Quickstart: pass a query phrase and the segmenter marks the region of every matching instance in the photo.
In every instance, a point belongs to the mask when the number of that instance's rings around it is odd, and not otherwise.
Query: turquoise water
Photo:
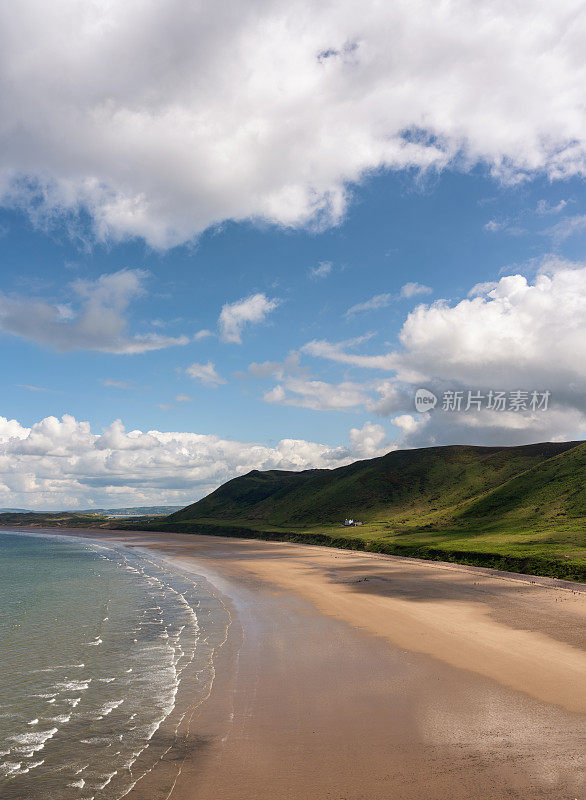
[[[154,735],[173,709],[182,677],[195,669],[203,696],[213,677],[212,655],[214,643],[206,630],[212,623],[217,631],[228,624],[225,610],[204,585],[143,555],[81,539],[0,532],[0,797],[11,800],[118,800],[162,754]]]

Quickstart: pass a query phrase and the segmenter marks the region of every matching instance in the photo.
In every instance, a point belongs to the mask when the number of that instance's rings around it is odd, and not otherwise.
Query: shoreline
[[[163,534],[206,535],[328,547],[386,556],[429,561],[531,576],[547,577],[586,585],[586,565],[583,561],[572,559],[569,553],[553,553],[549,554],[527,552],[520,554],[502,552],[502,548],[474,549],[461,549],[436,543],[419,544],[395,541],[390,543],[378,540],[375,535],[348,536],[344,525],[338,530],[331,528],[327,531],[270,527],[266,529],[228,522],[201,522],[170,523],[147,520],[148,528],[143,528],[145,521],[123,523],[123,519],[113,520],[104,518],[100,524],[89,524],[88,518],[71,516],[53,524],[46,522],[41,514],[38,521],[1,523],[0,527],[14,525],[18,527],[43,529],[47,526],[61,529],[82,528],[131,532]],[[124,524],[116,529],[115,524]]]
[[[244,800],[248,798],[370,798],[477,799],[579,797],[584,788],[580,741],[586,707],[583,626],[586,615],[585,587],[554,579],[497,573],[486,569],[303,545],[192,535],[110,530],[35,528],[35,532],[86,537],[148,552],[183,571],[204,576],[232,606],[235,624],[214,658],[215,676],[209,697],[188,714],[183,743],[166,767],[180,767],[168,800]],[[159,800],[154,775],[126,796],[131,800]]]

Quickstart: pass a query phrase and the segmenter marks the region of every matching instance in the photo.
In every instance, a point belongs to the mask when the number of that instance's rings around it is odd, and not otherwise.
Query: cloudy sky
[[[397,448],[456,443],[503,444],[582,438],[586,429],[586,56],[586,16],[583,1],[534,2],[394,0],[390,3],[253,0],[249,3],[133,0],[124,3],[22,0],[17,5],[0,1],[0,346],[2,356],[0,422],[0,507],[52,509],[190,503],[227,479],[250,469],[332,467]],[[418,410],[413,397],[420,387],[434,393],[438,404],[429,412]]]

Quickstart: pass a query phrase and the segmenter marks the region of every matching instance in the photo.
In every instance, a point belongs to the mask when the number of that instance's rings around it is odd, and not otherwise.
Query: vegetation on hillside
[[[400,451],[333,470],[252,472],[228,482],[204,499],[153,524],[156,529],[288,539],[357,548],[380,552],[457,561],[586,581],[586,444],[579,442],[537,444],[518,447],[484,447],[452,446]],[[356,528],[344,527],[345,517],[364,519],[366,525]]]
[[[508,448],[456,446],[394,451],[378,458],[361,461],[333,470],[251,472],[228,482],[203,499],[167,517],[169,522],[203,519],[260,521],[273,525],[301,525],[336,524],[348,517],[357,517],[368,522],[384,522],[399,530],[466,524],[473,518],[485,525],[492,525],[505,515],[518,515],[532,525],[563,514],[585,516],[586,504],[581,482],[586,466],[586,445],[579,442],[541,444]]]
[[[167,517],[139,517],[112,520],[100,515],[0,514],[0,524],[51,525],[62,527],[103,527],[138,530],[171,531],[298,541],[481,565],[516,571],[586,581],[586,442],[565,442],[512,447],[451,446],[399,451],[332,470],[251,472],[226,483],[201,500]],[[362,527],[345,527],[347,516],[366,521]]]

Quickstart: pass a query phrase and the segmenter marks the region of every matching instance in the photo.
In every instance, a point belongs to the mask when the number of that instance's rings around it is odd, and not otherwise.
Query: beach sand
[[[213,689],[206,701],[190,704],[189,687],[184,687],[184,717],[167,758],[135,786],[128,800],[445,800],[535,800],[571,800],[584,798],[586,683],[585,625],[586,586],[550,579],[519,576],[480,569],[295,544],[188,535],[87,530],[70,532],[150,550],[182,570],[204,576],[219,592],[233,619],[225,642],[216,649]]]

